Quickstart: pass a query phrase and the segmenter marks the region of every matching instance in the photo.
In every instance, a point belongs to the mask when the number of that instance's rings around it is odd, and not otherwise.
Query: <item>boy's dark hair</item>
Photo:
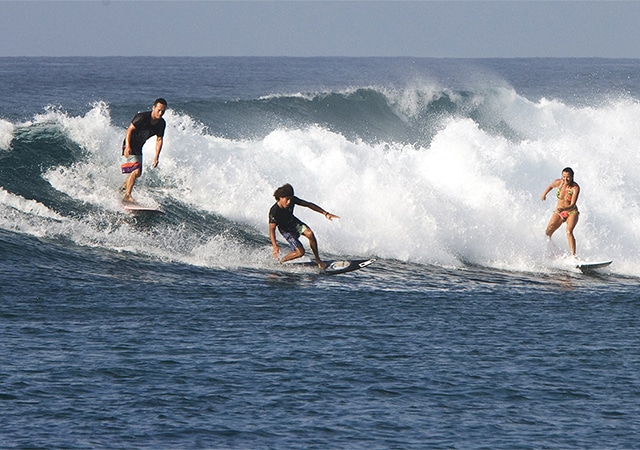
[[[155,106],[159,103],[165,106],[166,108],[167,104],[167,101],[163,98],[157,98],[154,102],[153,106]]]
[[[275,199],[278,200],[281,198],[286,197],[293,197],[294,195],[294,190],[292,186],[288,183],[278,188],[277,188],[274,194]]]

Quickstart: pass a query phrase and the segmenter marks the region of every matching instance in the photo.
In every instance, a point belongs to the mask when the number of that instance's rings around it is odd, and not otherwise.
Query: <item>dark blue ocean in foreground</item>
[[[3,248],[1,329],[2,335],[2,432],[4,448],[390,448],[635,448],[639,415],[637,281],[602,277],[547,276],[489,272],[475,267],[454,271],[384,261],[357,275],[340,277],[205,269],[98,251],[72,250],[3,232],[0,241]]]
[[[637,123],[640,119],[640,60],[498,60],[222,58],[123,59],[119,58],[0,58],[0,448],[216,448],[387,448],[532,449],[637,448],[640,435],[640,323],[638,311],[640,188]],[[327,277],[310,268],[286,268],[272,261],[266,223],[274,188],[291,181],[299,195],[341,216],[334,223],[306,210],[295,210],[315,231],[325,258],[378,257],[373,265],[352,273]],[[160,95],[168,98],[167,134],[159,168],[147,166],[134,193],[140,202],[164,209],[163,216],[137,217],[122,212],[119,196],[119,147],[128,121]],[[548,244],[542,235],[554,203],[539,201],[541,191],[567,165],[573,166],[582,189],[577,237],[580,258],[614,259],[610,268],[586,276],[567,264],[564,228]]]

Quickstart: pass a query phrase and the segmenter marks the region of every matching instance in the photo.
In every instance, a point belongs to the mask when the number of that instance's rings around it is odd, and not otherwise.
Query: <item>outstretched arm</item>
[[[545,190],[542,195],[541,198],[542,201],[545,201],[546,199],[547,194],[553,189],[557,187],[561,181],[560,179],[553,181]]]
[[[326,211],[322,208],[314,203],[310,202],[297,198],[296,200],[296,204],[300,206],[306,207],[312,210],[324,215],[328,220],[332,220],[335,218],[339,218],[339,216],[333,214]]]

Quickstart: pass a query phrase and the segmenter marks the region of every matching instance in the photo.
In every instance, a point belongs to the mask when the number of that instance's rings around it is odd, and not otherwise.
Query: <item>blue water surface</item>
[[[7,205],[0,234],[0,448],[208,448],[390,448],[529,449],[552,448],[636,448],[640,439],[640,336],[638,280],[606,271],[589,275],[568,271],[519,272],[466,264],[450,267],[383,258],[359,272],[330,277],[311,270],[287,272],[274,267],[209,267],[132,251],[80,244],[52,235],[25,232],[24,218]],[[375,86],[398,86],[429,68],[436,78],[450,80],[449,87],[463,98],[470,84],[466,67],[477,67],[507,81],[531,100],[557,97],[577,105],[612,94],[638,96],[640,84],[628,80],[640,62],[623,60],[470,60],[226,58],[181,58],[128,60],[126,65],[118,58],[2,58],[0,70],[0,118],[16,124],[53,105],[73,115],[85,113],[93,102],[108,102],[114,123],[125,127],[133,113],[161,94],[171,99],[171,106],[201,120],[213,135],[249,139],[269,132],[274,127],[318,122],[357,141],[398,139],[428,143],[433,135],[405,122],[400,130],[386,109],[378,106]],[[1,187],[16,197],[38,200],[65,218],[99,214],[93,207],[54,191],[37,176],[42,168],[62,163],[79,149],[65,141],[18,136],[12,144],[25,153],[2,153]],[[192,210],[141,224],[140,240],[165,227],[196,236],[230,234],[249,248],[269,248],[267,237],[242,226]],[[458,114],[445,100],[426,114]],[[337,104],[330,115],[322,114],[320,98]],[[295,93],[312,94],[310,104],[291,100]],[[367,105],[366,120],[354,113],[360,100]],[[228,112],[244,123],[218,120]],[[261,131],[256,123],[266,116],[269,127]],[[106,215],[104,229],[114,226]]]

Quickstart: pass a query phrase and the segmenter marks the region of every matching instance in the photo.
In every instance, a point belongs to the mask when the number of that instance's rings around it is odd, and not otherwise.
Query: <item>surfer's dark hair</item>
[[[293,197],[294,195],[294,190],[292,186],[288,183],[278,188],[277,188],[274,194],[275,199],[277,200],[284,197]]]
[[[566,172],[570,174],[573,179],[574,176],[574,172],[572,168],[571,167],[567,167],[562,170],[563,173]]]
[[[167,104],[167,101],[163,98],[157,98],[154,102],[153,106],[158,105],[156,104],[161,104],[165,106],[166,108]]]

